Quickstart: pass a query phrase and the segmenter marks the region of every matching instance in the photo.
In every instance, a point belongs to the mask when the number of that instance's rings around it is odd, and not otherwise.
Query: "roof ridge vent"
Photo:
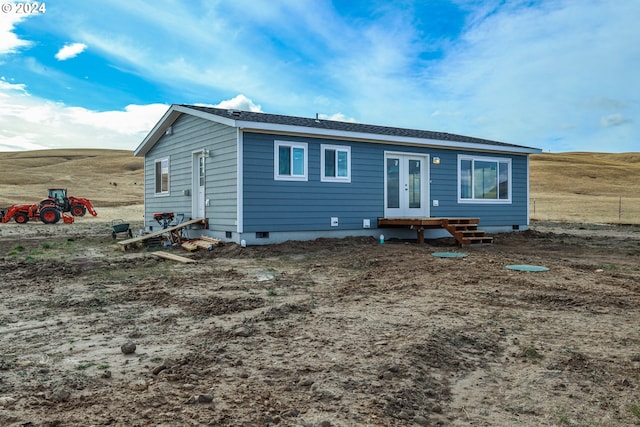
[[[242,111],[243,110],[235,109],[228,109],[228,114],[233,116],[235,117],[239,117],[241,115]]]

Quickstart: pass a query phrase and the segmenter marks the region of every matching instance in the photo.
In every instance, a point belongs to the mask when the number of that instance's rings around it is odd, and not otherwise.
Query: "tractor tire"
[[[40,211],[40,218],[43,223],[48,224],[53,224],[57,223],[60,219],[61,215],[60,216],[60,211],[52,207],[46,207]]]
[[[39,210],[42,210],[43,208],[50,207],[58,207],[55,200],[51,199],[45,199],[41,201],[38,206]]]
[[[24,224],[28,222],[29,220],[29,216],[25,213],[19,213],[14,216],[14,221],[19,224]]]
[[[86,214],[86,210],[85,206],[81,205],[82,204],[79,204],[71,206],[70,211],[70,213],[74,216],[83,216]]]

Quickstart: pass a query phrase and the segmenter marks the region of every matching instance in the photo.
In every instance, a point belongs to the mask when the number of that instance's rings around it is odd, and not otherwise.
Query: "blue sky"
[[[21,4],[4,2],[0,11],[0,151],[88,147],[134,149],[172,103],[200,104],[299,116],[326,118],[462,134],[555,151],[640,152],[640,26],[640,0],[550,0],[528,1],[432,0],[413,1],[339,0],[208,0],[204,1],[56,0],[43,2],[46,9],[27,14]]]

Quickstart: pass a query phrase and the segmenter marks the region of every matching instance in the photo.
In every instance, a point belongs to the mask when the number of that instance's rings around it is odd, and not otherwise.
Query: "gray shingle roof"
[[[238,121],[305,127],[311,128],[371,134],[436,140],[491,145],[495,146],[529,148],[513,144],[473,137],[442,132],[392,127],[310,118],[236,110],[232,110],[183,104],[180,106]]]

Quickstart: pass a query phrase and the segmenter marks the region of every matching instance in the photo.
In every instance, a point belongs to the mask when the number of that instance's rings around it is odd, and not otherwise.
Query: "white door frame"
[[[429,217],[430,213],[429,205],[430,181],[429,155],[424,153],[402,152],[385,151],[384,154],[384,216],[388,218],[418,218]],[[398,164],[400,176],[399,179],[399,187],[400,203],[398,208],[388,208],[388,178],[387,163],[388,159],[397,159],[400,163]],[[420,208],[409,208],[409,172],[408,170],[409,160],[420,160]]]
[[[192,218],[206,218],[206,207],[205,203],[206,185],[206,151],[205,149],[193,152],[192,161],[192,187],[191,191],[192,201]],[[202,181],[200,174],[202,164],[203,172]]]

